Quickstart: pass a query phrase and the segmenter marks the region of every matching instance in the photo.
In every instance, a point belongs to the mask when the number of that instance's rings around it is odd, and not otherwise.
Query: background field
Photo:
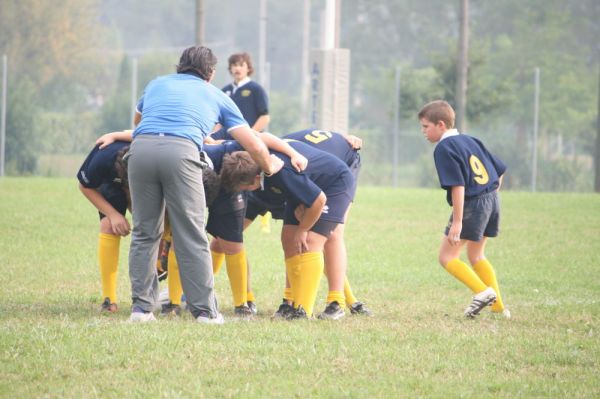
[[[514,316],[509,321],[485,312],[476,320],[463,320],[462,311],[470,300],[470,293],[440,269],[435,258],[442,229],[449,214],[442,190],[361,188],[347,228],[351,280],[356,294],[376,312],[376,318],[348,317],[339,322],[270,322],[269,315],[275,310],[283,290],[282,256],[278,244],[278,223],[271,234],[261,234],[254,225],[247,239],[260,315],[252,322],[234,321],[226,273],[221,272],[216,278],[221,307],[228,323],[221,327],[198,325],[189,317],[146,325],[127,324],[129,293],[126,258],[129,240],[123,240],[119,290],[120,313],[107,317],[99,314],[99,274],[96,261],[97,213],[79,193],[75,179],[7,178],[0,180],[0,370],[0,397],[493,397],[599,397],[600,353],[600,196],[591,194],[558,194],[502,193],[503,219],[501,236],[489,242],[488,257],[496,266],[505,299]],[[323,309],[326,290],[323,280],[317,309]]]

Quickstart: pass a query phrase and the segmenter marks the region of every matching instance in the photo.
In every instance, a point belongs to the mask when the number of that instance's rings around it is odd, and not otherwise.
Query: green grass
[[[501,236],[490,241],[487,254],[497,270],[505,301],[513,312],[513,320],[504,320],[485,311],[477,320],[463,320],[462,311],[470,300],[470,293],[437,265],[437,249],[449,212],[442,190],[361,188],[346,231],[350,263],[349,276],[357,296],[377,312],[374,318],[347,317],[339,322],[270,322],[269,315],[276,309],[282,293],[284,267],[278,241],[279,224],[273,224],[273,233],[264,235],[253,225],[247,240],[260,316],[253,322],[233,322],[229,286],[223,270],[216,278],[217,291],[227,322],[224,326],[207,326],[194,323],[190,316],[146,325],[128,325],[129,290],[126,259],[129,239],[123,239],[119,280],[120,313],[108,317],[99,314],[100,288],[96,257],[97,215],[92,207],[78,191],[75,179],[7,178],[0,180],[0,373],[0,397],[430,397],[600,397],[600,241],[600,196],[592,194],[540,194],[504,192]],[[327,285],[323,281],[316,309],[323,308]]]

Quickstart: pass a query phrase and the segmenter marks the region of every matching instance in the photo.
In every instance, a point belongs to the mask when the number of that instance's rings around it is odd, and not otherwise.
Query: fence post
[[[532,178],[531,182],[532,186],[532,191],[535,192],[536,190],[537,176],[537,154],[538,138],[539,116],[539,103],[540,81],[540,68],[536,66],[534,77],[535,92],[534,97],[534,114],[533,137],[532,162]]]

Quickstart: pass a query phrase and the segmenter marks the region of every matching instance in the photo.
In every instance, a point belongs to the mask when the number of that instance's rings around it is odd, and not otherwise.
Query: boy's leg
[[[282,231],[282,241],[285,257],[286,266],[292,290],[292,294],[294,298],[294,305],[297,310],[301,305],[308,317],[312,316],[319,284],[324,268],[323,247],[327,237],[310,231],[307,238],[308,248],[308,252],[298,253],[293,239],[297,226],[291,225],[284,225]]]
[[[213,273],[215,275],[219,272],[225,259],[225,254],[221,247],[217,238],[213,238],[210,244],[211,254]]]
[[[459,259],[460,253],[465,240],[461,240],[459,244],[451,246],[446,237],[443,237],[439,255],[439,259],[440,263],[446,270],[449,273],[469,288],[475,295],[487,289],[487,287],[470,267]]]
[[[116,311],[116,307],[117,297],[116,290],[120,242],[121,236],[110,234],[103,231],[102,226],[98,238],[98,259],[101,276],[102,288],[102,299],[110,298],[106,310],[103,303],[103,309],[111,312]],[[106,217],[101,220],[108,222]]]
[[[327,299],[328,304],[335,301],[343,308],[346,304],[344,291],[346,278],[347,260],[347,255],[343,237],[344,228],[344,224],[338,224],[334,231],[327,240],[324,245],[325,273],[327,277],[329,288]]]
[[[479,242],[469,241],[467,243],[467,252],[469,260],[472,265],[475,272],[485,284],[491,287],[495,290],[497,296],[496,301],[490,309],[494,312],[503,312],[505,308],[504,304],[502,300],[494,268],[484,255],[485,246],[487,242],[487,237],[483,237]]]

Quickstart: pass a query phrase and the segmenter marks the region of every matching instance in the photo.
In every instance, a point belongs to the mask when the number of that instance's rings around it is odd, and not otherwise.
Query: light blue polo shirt
[[[201,149],[204,138],[213,130],[215,124],[220,123],[227,131],[247,124],[237,106],[229,97],[216,87],[202,79],[190,74],[181,73],[162,76],[151,81],[146,87],[137,105],[137,111],[142,114],[142,120],[133,133],[133,137],[144,134],[163,134],[190,139]]]

